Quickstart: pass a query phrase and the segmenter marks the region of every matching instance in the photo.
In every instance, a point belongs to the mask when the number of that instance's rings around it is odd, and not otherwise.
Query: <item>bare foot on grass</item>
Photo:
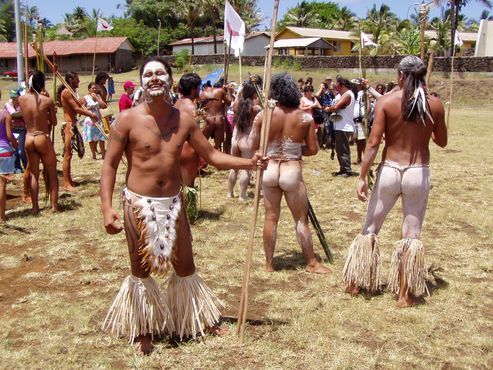
[[[360,293],[360,288],[354,284],[349,284],[346,289],[346,292],[354,296],[359,295]]]
[[[407,295],[400,296],[397,303],[397,307],[400,308],[405,308],[415,306],[421,303],[422,301],[420,298],[412,296],[411,294],[405,294]]]
[[[305,271],[310,273],[325,274],[329,273],[330,271],[328,268],[317,261],[315,264],[311,264],[307,265]]]
[[[152,343],[151,337],[148,333],[148,335],[142,335],[135,338],[134,344],[136,351],[142,355],[148,355],[154,350],[154,346]]]
[[[227,327],[223,327],[219,325],[215,325],[211,327],[206,327],[206,333],[207,333],[214,336],[221,336],[225,335],[229,333],[229,328]]]
[[[265,267],[265,271],[268,272],[274,272],[275,270],[272,264],[273,263],[270,263],[266,262]]]
[[[27,204],[31,203],[32,200],[31,199],[30,195],[26,194],[23,194],[22,199],[23,202]]]
[[[70,185],[64,185],[63,188],[65,191],[72,192],[76,192],[78,191],[74,186]]]

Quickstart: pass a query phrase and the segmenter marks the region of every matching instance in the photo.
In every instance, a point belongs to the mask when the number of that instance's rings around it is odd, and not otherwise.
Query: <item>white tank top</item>
[[[355,102],[355,97],[352,91],[349,90],[341,96],[341,100],[346,94],[349,94],[351,99],[349,104],[344,108],[337,111],[342,117],[341,121],[335,122],[334,129],[338,131],[353,132],[354,130],[354,123],[353,118]]]

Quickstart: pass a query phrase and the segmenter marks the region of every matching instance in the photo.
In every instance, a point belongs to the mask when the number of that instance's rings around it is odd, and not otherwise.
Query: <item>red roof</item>
[[[47,41],[43,45],[44,54],[50,56],[55,53],[59,56],[62,56],[78,54],[93,54],[95,50],[97,54],[115,53],[119,48],[127,39],[126,37],[93,37],[80,40]],[[16,58],[17,54],[17,47],[15,42],[0,42],[0,59]],[[34,49],[29,44],[29,56],[34,58],[35,54]]]

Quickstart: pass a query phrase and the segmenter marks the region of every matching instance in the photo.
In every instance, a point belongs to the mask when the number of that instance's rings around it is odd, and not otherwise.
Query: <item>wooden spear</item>
[[[248,299],[248,287],[252,260],[253,244],[258,213],[260,194],[260,188],[262,181],[262,170],[257,167],[254,205],[254,209],[248,247],[247,247],[244,273],[238,317],[238,327],[237,331],[240,338],[240,342],[243,342],[244,333],[247,313]],[[275,0],[272,18],[270,46],[269,44],[268,58],[266,66],[267,71],[265,81],[265,96],[264,111],[260,141],[260,149],[263,157],[266,155],[272,112],[275,107],[275,100],[268,100],[270,88],[272,59],[278,10],[279,4],[279,0]]]
[[[79,97],[71,87],[66,81],[55,66],[52,63],[47,56],[43,54],[44,55],[42,55],[47,65],[48,65],[55,75],[69,91],[72,95],[77,104],[81,107],[83,107],[79,100]],[[109,138],[107,134],[105,133],[104,129],[98,121],[94,120],[93,119],[94,124],[98,129],[106,140],[110,139]],[[33,42],[32,47],[37,51],[37,47]]]

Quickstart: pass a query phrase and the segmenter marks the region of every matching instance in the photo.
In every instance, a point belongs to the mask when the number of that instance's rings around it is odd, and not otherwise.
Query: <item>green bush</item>
[[[175,58],[175,62],[176,68],[180,71],[182,71],[185,66],[187,65],[189,58],[189,53],[188,49],[183,49],[176,53],[174,53]]]
[[[302,70],[302,66],[300,62],[299,61],[299,60],[294,59],[296,60],[294,60],[292,65],[294,70],[296,71],[300,71]]]
[[[281,63],[282,68],[286,69],[290,69],[292,65],[291,60],[287,58],[282,62],[282,65]]]

